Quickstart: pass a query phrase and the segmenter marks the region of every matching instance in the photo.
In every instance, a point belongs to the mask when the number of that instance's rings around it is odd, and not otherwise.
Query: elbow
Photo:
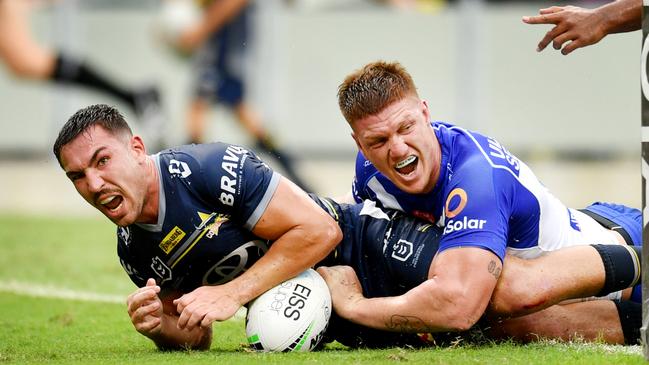
[[[316,239],[316,243],[321,247],[326,250],[327,254],[332,250],[339,244],[343,237],[342,231],[337,223],[333,219],[329,218],[326,223],[322,225],[318,235]]]
[[[455,290],[448,293],[446,304],[444,305],[447,321],[447,330],[460,332],[468,330],[475,325],[484,313],[486,304],[483,304],[481,298],[477,298],[464,290]]]
[[[526,273],[533,272],[527,264],[520,260],[515,260],[512,257],[508,265],[503,268],[503,272],[493,292],[489,305],[490,314],[502,317],[518,316],[524,314],[543,308],[547,300],[543,295],[543,291],[537,290],[538,284],[533,277],[529,277]]]
[[[482,315],[483,311],[472,309],[455,308],[449,314],[448,331],[455,331],[459,332],[466,331],[473,327],[478,321]]]

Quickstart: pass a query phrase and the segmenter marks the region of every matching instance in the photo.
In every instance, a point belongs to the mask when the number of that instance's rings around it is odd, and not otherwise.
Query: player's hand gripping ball
[[[249,305],[246,320],[246,332],[248,341],[252,348],[261,351],[310,351],[318,345],[327,327],[331,313],[331,299],[329,290],[324,280],[316,271],[309,269],[296,277],[286,281],[271,289],[260,296]]]

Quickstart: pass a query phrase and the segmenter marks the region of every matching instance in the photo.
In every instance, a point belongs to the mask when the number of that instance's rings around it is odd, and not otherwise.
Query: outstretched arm
[[[465,247],[445,250],[434,258],[428,280],[400,296],[375,298],[364,298],[356,275],[352,268],[342,266],[330,268],[322,267],[318,269],[330,288],[334,308],[340,316],[358,324],[378,329],[400,332],[423,332],[460,331],[468,329],[475,324],[482,315],[489,301],[502,267],[500,259],[493,253],[482,248]]]
[[[225,284],[217,286],[203,286],[183,296],[174,302],[180,314],[179,327],[191,329],[199,325],[207,328],[214,320],[225,320],[231,317],[240,307],[281,282],[295,276],[325,258],[341,240],[342,233],[336,222],[310,199],[308,195],[287,179],[282,178],[273,198],[253,230],[256,236],[274,241],[267,253],[240,276]]]
[[[537,51],[543,51],[551,41],[555,49],[561,49],[562,54],[567,55],[576,49],[597,43],[608,34],[632,31],[641,29],[642,5],[642,0],[618,0],[606,4],[594,9],[588,9],[572,6],[554,6],[540,10],[538,16],[525,16],[521,19],[528,24],[551,24],[555,25],[538,44]]]

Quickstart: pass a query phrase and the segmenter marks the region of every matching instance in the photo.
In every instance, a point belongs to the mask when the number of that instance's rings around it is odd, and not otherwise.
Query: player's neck
[[[158,220],[160,192],[160,177],[155,162],[151,156],[147,156],[147,160],[145,168],[147,172],[146,174],[147,182],[147,188],[141,214],[137,223],[156,224]]]

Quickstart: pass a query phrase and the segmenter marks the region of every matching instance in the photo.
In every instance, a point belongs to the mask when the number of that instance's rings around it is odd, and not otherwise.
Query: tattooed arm
[[[428,280],[400,296],[376,298],[364,298],[357,277],[351,267],[320,268],[319,271],[326,280],[332,294],[334,310],[342,317],[359,324],[374,328],[399,332],[423,332],[460,331],[468,329],[475,324],[482,315],[489,301],[502,267],[500,259],[493,253],[481,248],[466,247],[446,250],[436,256],[431,265]]]

